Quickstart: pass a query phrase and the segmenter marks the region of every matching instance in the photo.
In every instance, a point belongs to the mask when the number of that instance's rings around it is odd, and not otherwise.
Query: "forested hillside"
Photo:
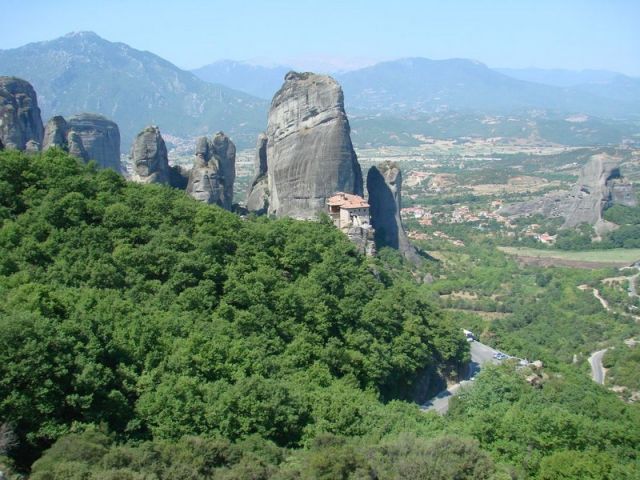
[[[514,363],[484,368],[473,385],[452,401],[450,414],[422,413],[409,399],[418,384],[437,370],[452,372],[469,357],[458,319],[431,304],[430,286],[416,286],[397,263],[391,276],[382,259],[371,260],[357,254],[349,240],[329,223],[240,217],[166,187],[128,183],[112,171],[85,165],[56,149],[41,155],[0,152],[0,469],[11,480],[21,472],[35,480],[102,479],[521,479],[638,479],[640,432],[640,409],[592,382],[574,367],[561,362],[543,371],[516,369]]]
[[[346,237],[328,222],[256,219],[246,220],[220,209],[204,205],[171,188],[131,184],[110,170],[97,171],[57,150],[33,157],[14,152],[3,152],[0,162],[0,420],[11,425],[19,439],[11,454],[24,467],[61,434],[91,424],[104,426],[124,439],[178,439],[185,434],[219,435],[232,441],[255,433],[284,447],[300,446],[320,432],[361,435],[369,429],[358,413],[365,402],[407,397],[417,377],[430,367],[455,367],[467,357],[467,345],[459,331],[418,295],[414,285],[390,281],[357,253]],[[378,415],[368,407],[361,415]]]

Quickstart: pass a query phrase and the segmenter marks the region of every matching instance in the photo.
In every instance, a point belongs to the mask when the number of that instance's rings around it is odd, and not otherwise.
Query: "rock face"
[[[71,117],[68,121],[59,116],[54,117],[47,122],[45,134],[44,149],[55,146],[65,149],[72,155],[80,158],[84,161],[95,160],[101,168],[110,168],[118,172],[121,172],[120,157],[120,134],[117,124],[100,115],[87,113],[83,113]]]
[[[401,205],[401,197],[402,175],[398,165],[392,162],[387,161],[369,168],[367,176],[367,188],[369,196],[368,200],[370,205],[371,224],[375,230],[376,248],[389,247],[399,250],[405,258],[413,263],[419,263],[420,259],[414,247],[410,244],[403,227],[400,215]]]
[[[636,207],[638,204],[638,200],[632,184],[626,181],[622,178],[618,179],[613,179],[609,182],[610,186],[610,204],[614,205],[617,204],[624,205],[630,207]]]
[[[619,161],[615,158],[603,154],[593,156],[582,169],[578,180],[562,209],[561,215],[565,218],[564,227],[574,227],[583,223],[587,223],[596,227],[596,232],[600,233],[609,227],[603,219],[602,214],[605,208],[610,205],[612,200],[611,189],[614,180],[620,179]]]
[[[273,98],[268,118],[266,149],[268,204],[268,212],[277,216],[287,216],[304,219],[314,218],[318,213],[324,211],[326,199],[338,191],[362,195],[363,191],[362,173],[352,145],[348,120],[344,109],[343,92],[337,82],[330,77],[311,73],[288,72],[282,87]],[[257,195],[260,199],[265,193],[264,183],[257,182]],[[253,196],[253,189],[248,198]]]
[[[69,127],[63,116],[53,116],[47,123],[44,130],[43,149],[44,150],[55,146],[68,151],[68,141]]]
[[[135,179],[143,183],[158,183],[169,184],[171,176],[166,145],[157,126],[149,126],[140,132],[136,137],[130,153],[130,157],[134,165]]]
[[[100,115],[84,113],[69,118],[68,125],[71,132],[75,132],[81,141],[81,145],[87,156],[86,160],[96,160],[99,165],[104,168],[111,168],[117,171],[121,171],[120,158],[120,136],[119,129],[116,123]]]
[[[27,81],[12,77],[0,77],[0,142],[5,148],[32,151],[36,151],[40,149],[43,137],[43,127],[40,110],[38,106],[36,93],[31,85]]]
[[[259,135],[256,147],[256,153],[254,163],[255,176],[250,186],[247,196],[247,211],[261,215],[267,213],[269,204],[269,197],[267,167],[267,150],[268,140],[266,134],[263,133]]]
[[[233,187],[235,179],[235,161],[236,149],[234,144],[223,132],[219,132],[211,139],[204,137],[198,139],[196,147],[196,155],[193,168],[190,173],[186,192],[197,200],[210,204],[216,204],[230,211],[233,203]]]
[[[563,228],[570,228],[586,223],[593,226],[597,234],[602,234],[616,227],[603,219],[603,213],[606,208],[615,204],[621,204],[629,206],[637,206],[637,199],[633,190],[633,186],[622,177],[619,166],[619,159],[605,154],[593,155],[581,171],[579,178],[569,193],[553,193],[536,200],[503,207],[498,213],[508,216],[527,216],[539,213],[547,217],[564,217]]]

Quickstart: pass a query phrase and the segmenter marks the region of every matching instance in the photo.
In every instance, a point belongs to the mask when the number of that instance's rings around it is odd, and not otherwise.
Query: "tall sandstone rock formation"
[[[68,151],[68,139],[69,129],[66,120],[61,116],[53,116],[47,123],[44,129],[43,150],[53,147],[58,147]]]
[[[593,226],[597,234],[601,235],[617,226],[603,219],[603,213],[606,208],[615,204],[637,206],[637,198],[633,189],[633,185],[624,179],[620,171],[619,159],[603,153],[592,156],[582,169],[579,177],[569,193],[553,193],[536,200],[506,206],[500,209],[499,213],[506,216],[528,216],[539,213],[547,217],[560,217],[564,218],[563,228],[572,228],[585,223]]]
[[[268,213],[281,217],[286,216],[303,219],[310,219],[326,209],[326,200],[337,191],[363,196],[362,173],[350,139],[350,127],[344,108],[343,92],[338,83],[328,76],[305,73],[288,72],[282,87],[274,96],[268,117],[266,141],[267,185],[258,181],[249,194],[250,199],[263,198],[266,189],[268,196]],[[258,200],[258,204],[262,209],[265,203]],[[254,194],[257,186],[260,192]]]
[[[65,149],[71,154],[85,161],[95,160],[101,168],[110,168],[118,172],[121,172],[120,155],[120,134],[117,124],[100,115],[87,113],[83,113],[71,117],[67,120],[60,116],[54,117],[48,121],[45,129],[43,150],[55,146]]]
[[[606,208],[616,203],[616,196],[618,202],[635,207],[636,199],[630,184],[624,181],[620,172],[619,159],[605,154],[599,154],[592,157],[582,169],[578,181],[574,186],[572,191],[562,208],[561,215],[565,218],[564,227],[574,227],[582,223],[593,225],[597,233],[602,234],[614,226],[603,219],[603,213]],[[632,195],[625,195],[623,190],[630,191]]]
[[[253,212],[259,215],[268,213],[269,201],[267,155],[267,150],[268,140],[266,134],[262,133],[258,138],[254,163],[254,167],[255,175],[250,186],[247,196],[246,206],[248,211]]]
[[[232,210],[233,202],[233,188],[235,180],[235,166],[236,148],[232,141],[222,132],[218,132],[213,138],[201,137],[197,141],[194,165],[190,173],[187,188],[187,193],[197,200],[210,204],[216,204],[228,210]]]
[[[38,106],[36,93],[32,86],[27,81],[13,77],[0,77],[0,144],[5,148],[32,151],[40,150],[43,138],[43,127],[40,110]]]
[[[399,250],[406,259],[415,264],[421,261],[414,247],[410,244],[403,227],[400,214],[401,204],[402,173],[396,163],[387,161],[370,168],[367,175],[367,187],[369,198],[371,223],[375,231],[376,248],[388,247]]]
[[[167,149],[165,143],[157,126],[149,126],[142,130],[136,137],[133,144],[130,155],[134,168],[134,179],[142,183],[156,183],[169,184],[171,177],[171,170],[169,165]]]

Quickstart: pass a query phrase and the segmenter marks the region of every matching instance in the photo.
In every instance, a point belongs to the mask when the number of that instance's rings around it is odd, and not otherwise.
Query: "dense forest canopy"
[[[297,447],[321,432],[353,435],[367,431],[352,406],[351,396],[383,400],[408,397],[418,377],[431,367],[455,368],[468,357],[468,348],[459,330],[419,295],[415,285],[387,278],[355,250],[346,237],[328,222],[258,219],[243,220],[234,214],[197,202],[168,187],[129,184],[114,172],[84,165],[56,149],[34,157],[15,152],[3,152],[0,163],[0,419],[12,425],[20,441],[11,454],[25,466],[59,436],[87,424],[103,425],[123,439],[178,439],[184,435],[219,435],[232,441],[255,434],[286,447]],[[335,400],[344,396],[344,406]]]
[[[626,479],[639,478],[640,408],[624,403],[565,361],[563,350],[592,340],[602,318],[589,303],[557,324],[559,299],[572,308],[581,301],[560,286],[561,273],[532,276],[530,290],[553,286],[530,306],[516,293],[509,306],[515,317],[495,323],[496,336],[517,350],[530,350],[552,365],[538,373],[511,363],[485,368],[473,383],[451,402],[450,414],[423,413],[408,399],[438,371],[451,373],[468,360],[468,345],[461,333],[461,319],[435,306],[433,289],[459,289],[453,278],[418,287],[390,251],[373,260],[360,256],[345,236],[326,221],[311,222],[240,217],[213,206],[204,205],[171,188],[128,183],[114,172],[84,165],[57,149],[36,155],[0,151],[0,470],[30,472],[31,479],[386,479],[390,478],[471,479]],[[515,274],[515,266],[501,256],[466,279],[484,292],[493,291]],[[533,351],[529,344],[544,338],[542,319],[563,329]],[[590,331],[568,335],[579,316],[589,316]],[[532,373],[540,378],[536,388],[525,380]]]

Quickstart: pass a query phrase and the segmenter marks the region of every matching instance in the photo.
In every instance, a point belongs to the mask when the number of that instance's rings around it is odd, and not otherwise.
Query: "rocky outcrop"
[[[626,181],[622,178],[618,179],[612,179],[610,182],[610,204],[615,205],[617,204],[635,208],[638,204],[638,199],[632,184]]]
[[[569,196],[562,206],[560,214],[565,220],[563,226],[568,228],[575,227],[583,223],[593,225],[597,233],[603,233],[612,227],[602,217],[604,209],[611,204],[612,199],[611,192],[611,185],[614,180],[621,178],[618,159],[601,153],[592,157],[582,169],[578,181],[574,186]]]
[[[43,150],[53,147],[58,147],[68,151],[68,141],[69,127],[63,116],[54,116],[45,124],[43,143]]]
[[[389,247],[400,251],[405,258],[415,264],[420,263],[420,258],[415,249],[409,242],[403,227],[400,214],[401,206],[401,197],[402,175],[398,165],[392,162],[386,161],[370,168],[367,175],[367,188],[369,197],[371,224],[375,230],[376,248]]]
[[[31,151],[38,151],[41,147],[43,136],[43,127],[40,110],[38,106],[36,93],[31,84],[24,80],[13,77],[0,77],[0,141],[4,148]]]
[[[196,154],[193,167],[190,173],[187,188],[187,193],[197,200],[210,204],[216,204],[230,211],[233,203],[233,188],[235,180],[235,164],[236,148],[232,141],[222,132],[218,132],[212,139],[202,137],[198,139],[196,147]]]
[[[101,168],[110,168],[118,172],[121,172],[120,155],[120,134],[117,124],[100,115],[87,113],[83,113],[71,117],[67,120],[60,116],[54,117],[47,122],[46,130],[44,136],[44,149],[55,146],[67,150],[70,154],[79,158],[86,162],[94,159]]]
[[[373,228],[362,226],[349,226],[344,232],[352,243],[355,245],[357,251],[362,254],[370,257],[376,255],[376,246]]]
[[[620,171],[619,159],[606,154],[598,154],[592,156],[582,169],[578,180],[569,193],[553,193],[532,201],[506,206],[499,210],[500,215],[511,216],[528,216],[539,213],[547,217],[564,217],[563,228],[571,228],[586,223],[593,226],[597,234],[602,235],[616,226],[603,219],[603,213],[606,208],[615,204],[621,204],[629,206],[637,206],[637,200],[632,185],[623,178]]]
[[[169,164],[167,149],[165,143],[157,126],[148,126],[137,135],[132,146],[130,155],[134,168],[134,179],[142,183],[155,183],[170,184],[171,172]]]
[[[351,142],[349,123],[344,109],[343,92],[338,83],[330,77],[311,73],[288,72],[282,87],[274,96],[269,113],[266,141],[267,184],[256,182],[257,197],[261,198],[268,192],[268,212],[277,216],[287,216],[304,219],[314,218],[320,212],[324,211],[327,198],[339,191],[361,195],[363,190],[362,173]],[[248,198],[255,196],[253,188]]]
[[[68,150],[71,155],[81,159],[86,162],[90,159],[89,155],[85,149],[83,145],[82,137],[78,133],[74,131],[70,131],[67,136]]]
[[[260,215],[267,213],[269,204],[268,178],[267,171],[267,148],[268,140],[266,134],[262,133],[258,138],[254,163],[255,176],[251,183],[247,197],[246,206],[248,211]]]
[[[110,168],[117,171],[121,171],[120,156],[120,136],[119,129],[116,123],[103,116],[95,114],[83,113],[69,118],[68,122],[69,130],[77,134],[77,136],[81,141],[81,150],[84,150],[86,156],[85,160],[95,160],[102,168]]]

